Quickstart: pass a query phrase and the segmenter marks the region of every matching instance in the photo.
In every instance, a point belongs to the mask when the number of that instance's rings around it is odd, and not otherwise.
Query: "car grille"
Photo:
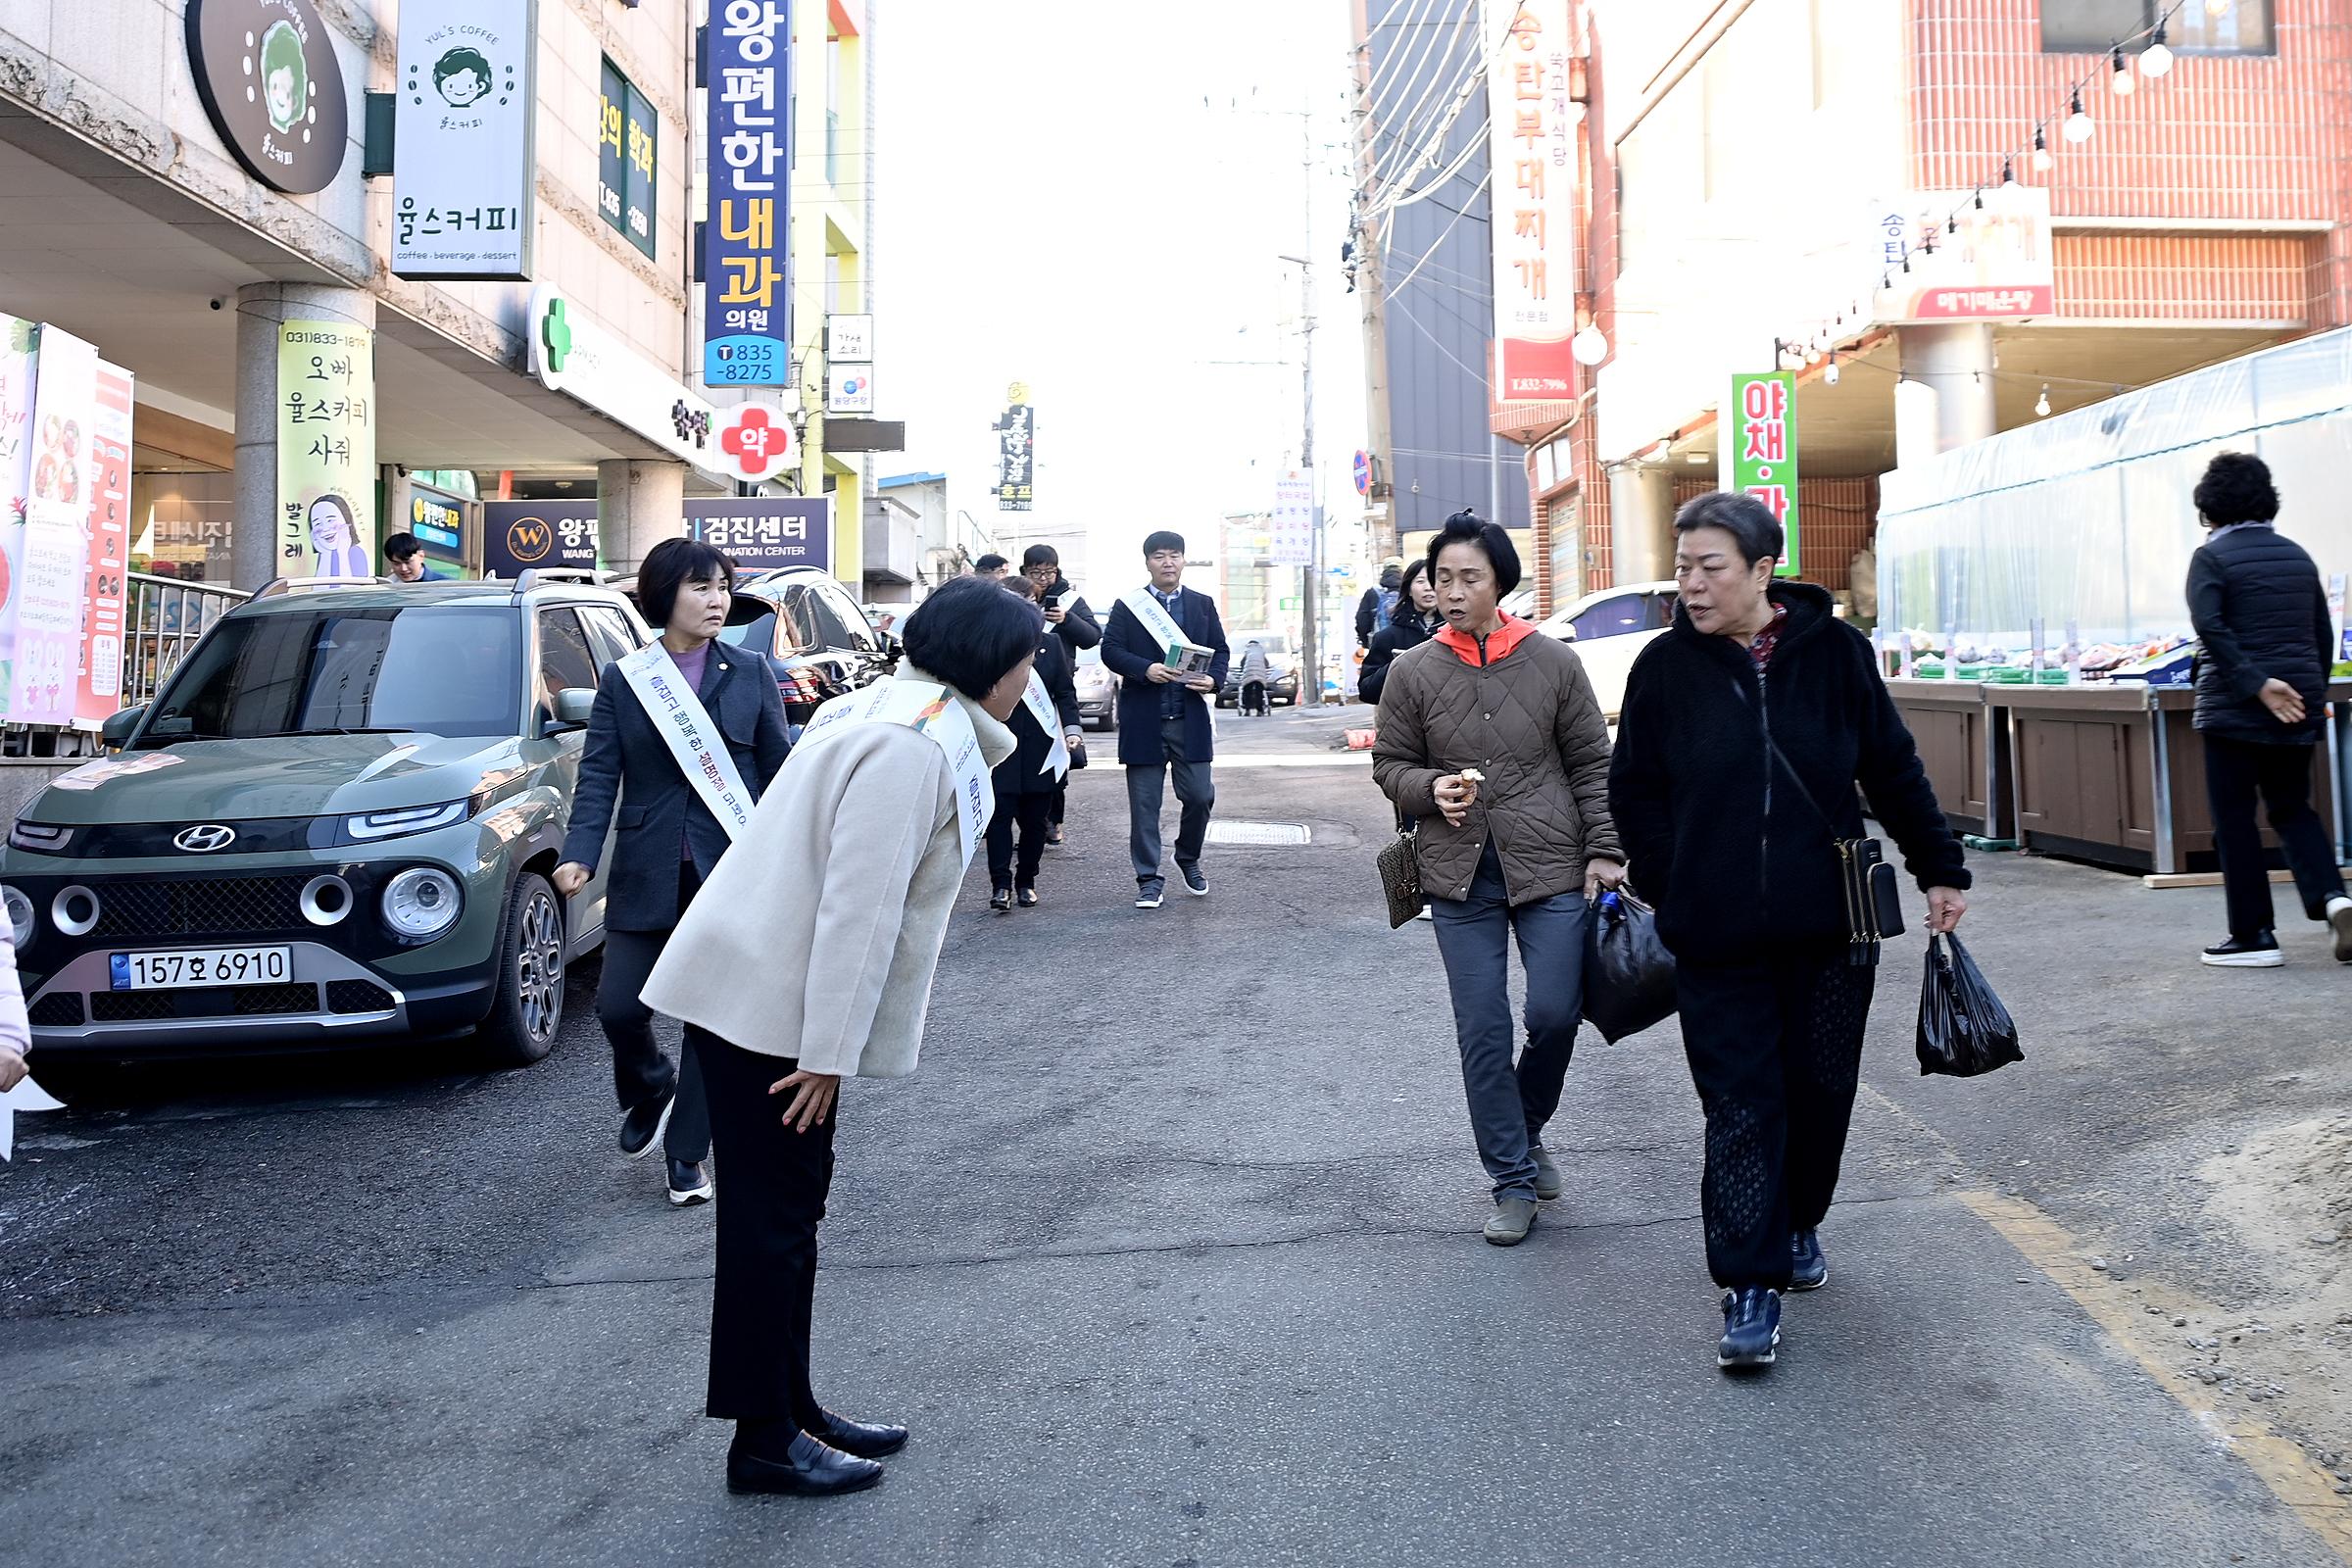
[[[326,988],[327,1011],[337,1014],[355,1014],[390,1011],[396,1004],[391,993],[371,982],[361,980],[337,980],[329,983]]]
[[[79,1027],[85,1020],[81,996],[69,992],[60,992],[42,998],[29,1008],[29,1021],[34,1027],[49,1028]]]
[[[319,988],[314,982],[178,991],[98,992],[88,998],[92,1023],[138,1023],[187,1019],[298,1014],[318,1011]]]
[[[94,937],[148,940],[173,936],[231,937],[245,934],[301,929],[305,923],[300,910],[300,894],[308,878],[302,875],[265,875],[182,880],[126,880],[96,883],[103,910]]]

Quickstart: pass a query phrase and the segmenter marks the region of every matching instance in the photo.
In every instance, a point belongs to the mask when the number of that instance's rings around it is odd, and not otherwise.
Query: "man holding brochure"
[[[1215,604],[1208,596],[1182,587],[1186,541],[1165,529],[1148,536],[1144,549],[1151,581],[1114,606],[1102,642],[1102,662],[1123,680],[1119,700],[1119,760],[1126,768],[1131,817],[1131,854],[1139,889],[1137,908],[1157,909],[1163,895],[1161,809],[1168,771],[1172,768],[1182,814],[1174,858],[1188,892],[1198,897],[1210,891],[1200,864],[1215,798],[1212,769],[1214,735],[1208,704],[1226,677],[1231,656]]]

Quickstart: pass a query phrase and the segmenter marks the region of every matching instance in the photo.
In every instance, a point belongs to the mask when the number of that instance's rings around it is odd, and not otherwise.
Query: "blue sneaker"
[[[1788,1289],[1792,1293],[1816,1290],[1826,1285],[1829,1271],[1816,1230],[1801,1230],[1792,1234],[1790,1247],[1791,1272]]]
[[[1781,1293],[1759,1286],[1725,1292],[1722,1302],[1725,1324],[1717,1354],[1718,1366],[1727,1369],[1758,1368],[1774,1363],[1780,1336]]]

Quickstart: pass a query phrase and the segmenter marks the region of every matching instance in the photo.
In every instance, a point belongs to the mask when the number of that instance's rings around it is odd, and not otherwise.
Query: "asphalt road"
[[[1364,767],[1326,749],[1343,719],[1285,712],[1227,732],[1219,819],[1306,826],[1306,847],[1214,850],[1211,897],[1133,911],[1117,768],[1078,777],[1070,844],[1049,858],[1042,909],[992,917],[977,875],[952,929],[919,1075],[848,1088],[818,1301],[819,1392],[841,1410],[912,1423],[918,1437],[878,1492],[829,1502],[729,1497],[720,1477],[727,1428],[700,1417],[712,1213],[667,1209],[658,1170],[612,1152],[608,1065],[582,974],[558,1053],[527,1072],[480,1074],[459,1045],[386,1051],[364,1058],[143,1071],[65,1114],[24,1122],[0,1185],[0,1561],[49,1564],[720,1562],[1239,1565],[1554,1561],[1579,1564],[2328,1564],[2343,1503],[2271,1406],[2200,1410],[2134,1315],[2141,1288],[2227,1304],[2267,1288],[2263,1265],[2210,1219],[2186,1172],[2272,1125],[2343,1107],[2346,976],[2310,952],[2278,975],[2212,975],[2192,962],[2220,899],[2008,856],[1984,861],[1976,951],[2028,1028],[2029,1062],[1977,1084],[1917,1078],[1909,1053],[1917,948],[1888,957],[1841,1202],[1826,1229],[1832,1286],[1789,1304],[1782,1363],[1759,1380],[1720,1376],[1695,1211],[1699,1119],[1671,1026],[1611,1048],[1587,1035],[1553,1135],[1569,1186],[1522,1249],[1491,1250],[1435,949],[1425,926],[1387,931],[1369,862],[1388,821]]]

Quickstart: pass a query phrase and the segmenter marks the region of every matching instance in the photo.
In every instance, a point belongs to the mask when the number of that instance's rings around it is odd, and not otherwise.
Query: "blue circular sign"
[[[1354,485],[1359,495],[1367,495],[1371,486],[1372,461],[1369,453],[1359,449],[1354,455],[1353,466],[1353,475]]]

